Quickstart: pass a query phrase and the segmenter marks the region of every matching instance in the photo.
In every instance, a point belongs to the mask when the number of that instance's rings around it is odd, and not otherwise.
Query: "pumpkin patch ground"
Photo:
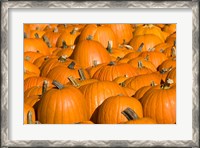
[[[24,24],[24,124],[176,124],[176,24]]]

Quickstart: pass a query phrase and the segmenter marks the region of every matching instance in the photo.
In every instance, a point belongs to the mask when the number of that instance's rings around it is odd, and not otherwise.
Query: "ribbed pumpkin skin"
[[[175,68],[176,66],[176,59],[175,58],[173,59],[168,59],[164,61],[159,65],[158,70],[159,71],[161,71],[163,69]]]
[[[49,55],[50,53],[48,49],[48,47],[46,43],[41,39],[34,39],[30,38],[30,39],[25,38],[24,41],[24,52],[30,51],[34,52],[38,52],[44,55]]]
[[[69,76],[73,76],[75,78],[80,78],[79,74],[77,69],[70,69],[67,67],[62,66],[58,66],[54,68],[47,74],[47,76],[46,77],[50,79],[56,80],[57,81],[63,84],[65,84],[70,81],[68,79]]]
[[[126,87],[129,87],[137,91],[139,89],[144,86],[150,86],[150,85],[152,82],[153,80],[156,84],[160,84],[161,78],[161,76],[157,73],[153,73],[149,74],[146,74],[138,76],[131,78],[128,79],[124,82]]]
[[[153,48],[155,46],[161,43],[163,43],[161,39],[155,35],[149,34],[145,34],[147,35],[141,35],[135,36],[131,39],[130,44],[133,48],[134,51],[137,51],[141,44],[144,43],[144,45],[142,49],[142,51],[148,51],[148,50]]]
[[[136,76],[140,73],[137,72],[137,68],[135,68],[130,65],[126,63],[119,63],[115,65],[107,65],[103,66],[94,73],[93,78],[100,80],[105,80],[112,81],[116,78],[122,76],[127,75],[127,77],[131,77]]]
[[[87,108],[84,96],[83,95],[78,89],[72,86],[68,86],[64,88],[59,90],[59,89],[54,88],[48,91],[42,96],[41,101],[39,105],[38,112],[38,119],[41,123],[46,124],[66,124],[79,122],[87,120],[89,120],[86,108]]]
[[[101,44],[96,41],[92,40],[82,40],[84,41],[80,41],[75,48],[70,58],[73,59],[84,68],[87,68],[93,66],[93,63],[96,59],[97,63],[98,64],[111,62],[111,58],[109,54],[106,50]]]
[[[44,77],[41,77],[35,76],[34,77],[30,77],[25,80],[24,83],[24,91],[25,91],[30,88],[36,86],[42,86],[45,80],[49,81],[48,82],[48,87],[53,87],[52,83],[51,85],[52,81],[52,80],[48,78]]]
[[[93,39],[98,42],[105,48],[107,48],[108,42],[108,41],[112,41],[113,43],[113,48],[117,48],[118,46],[116,38],[114,33],[110,27],[101,25],[100,26],[92,24],[88,24],[90,25],[86,25],[86,26],[82,31],[80,35],[79,41],[86,40],[89,35],[92,35],[94,38]]]
[[[164,54],[160,52],[156,51],[152,51],[148,52],[150,51],[144,51],[146,52],[142,52],[139,56],[140,57],[146,58],[153,63],[156,68],[166,60],[167,60],[167,56]]]
[[[32,63],[38,58],[42,56],[43,56],[43,54],[35,52],[27,51],[28,52],[24,52],[24,59]]]
[[[102,104],[102,102],[108,98],[109,97],[117,95],[122,94],[125,96],[127,96],[127,94],[123,88],[118,85],[118,84],[114,82],[104,81],[100,81],[96,82],[82,86],[79,88],[84,95],[85,99],[86,99],[87,107],[89,111],[90,119],[92,115],[97,107]]]
[[[134,110],[140,119],[141,118],[143,117],[143,111],[141,103],[136,99],[131,97],[121,96],[114,96],[106,99],[99,108],[98,113],[97,123],[100,124],[115,124],[123,122],[126,122],[127,120],[126,118],[121,112],[128,107]]]
[[[24,104],[24,124],[27,124],[28,122],[28,112],[31,111],[32,113],[32,121],[34,124],[35,120],[35,112],[33,108],[27,104]]]
[[[147,60],[146,60],[142,57],[138,57],[133,59],[132,59],[128,61],[128,64],[132,65],[134,67],[138,67],[138,62],[141,61],[143,66],[147,68],[152,70],[153,72],[157,71],[156,68],[153,63]]]
[[[160,28],[156,26],[151,24],[152,25],[147,25],[141,26],[136,28],[133,34],[135,36],[139,35],[152,34],[158,36],[162,41],[163,43],[165,41],[165,37],[164,37],[162,32]]]
[[[32,63],[28,61],[24,60],[24,70],[27,71],[34,73],[38,76],[40,75],[40,71],[39,68]]]
[[[143,108],[143,112],[145,117],[150,117],[155,120],[156,120],[157,123],[164,124],[172,124],[176,123],[176,88],[162,89],[158,86],[159,87],[155,87],[147,91],[140,100],[142,104]]]
[[[110,25],[106,25],[108,26],[112,29],[116,37],[119,44],[123,44],[123,43],[125,39],[126,44],[127,42],[128,44],[133,36],[132,31],[133,33],[133,29],[131,25],[129,24],[108,24]]]
[[[176,68],[174,68],[167,74],[166,79],[171,79],[175,82],[173,83],[176,83]]]

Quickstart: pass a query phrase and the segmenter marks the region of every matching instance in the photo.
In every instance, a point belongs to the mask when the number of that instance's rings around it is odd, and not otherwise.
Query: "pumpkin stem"
[[[174,46],[176,46],[176,40],[174,40]]]
[[[120,83],[121,86],[124,87],[125,87],[125,82]]]
[[[26,56],[25,59],[26,61],[30,61],[31,57],[30,56]]]
[[[36,33],[34,34],[35,38],[39,38],[39,37],[38,33]]]
[[[171,84],[173,84],[175,82],[171,79],[169,78],[165,80],[167,81],[163,82],[165,83],[161,85],[161,88],[164,89],[169,89]]]
[[[86,78],[82,68],[80,69],[78,69],[79,74],[80,76],[80,80],[86,80]]]
[[[155,50],[154,46],[153,48],[149,48],[148,51],[150,52]]]
[[[93,60],[93,65],[95,68],[98,64],[97,65],[97,60]]]
[[[35,124],[41,124],[41,122],[39,121],[35,121]]]
[[[126,45],[127,44],[125,39],[123,39],[123,43],[121,44]]]
[[[35,30],[39,30],[41,29],[37,26]]]
[[[63,85],[59,82],[55,80],[53,80],[52,84],[58,88],[59,89],[63,89],[64,87],[64,85]]]
[[[138,68],[143,68],[143,66],[142,61],[138,61]]]
[[[176,48],[174,47],[171,48],[172,57],[175,57],[176,55]]]
[[[152,80],[150,86],[156,86],[155,82],[153,81]]]
[[[124,48],[125,46],[128,50],[133,49],[133,47],[129,45],[124,45]]]
[[[107,51],[110,53],[114,52],[112,50],[113,42],[112,41],[108,41]]]
[[[56,26],[53,31],[55,33],[57,33],[58,32],[58,28]]]
[[[142,48],[144,47],[144,43],[141,43],[141,44],[138,49],[137,52],[142,52]]]
[[[116,64],[114,61],[112,61],[107,65],[112,66]]]
[[[139,118],[135,111],[128,107],[129,108],[127,108],[121,112],[129,121],[132,120],[134,120],[139,119]]]
[[[28,121],[27,122],[28,124],[32,124],[33,123],[32,118],[32,112],[30,111],[28,111],[27,117]]]
[[[27,35],[24,31],[24,38],[27,38]]]
[[[46,80],[44,80],[42,88],[42,96],[47,90],[48,81]]]
[[[73,60],[68,66],[69,69],[74,69],[75,63]]]
[[[81,86],[80,85],[75,79],[73,76],[69,76],[68,78],[70,82],[71,82],[73,86],[77,87]]]
[[[67,57],[65,56],[67,55],[63,55],[61,56],[57,59],[61,62],[66,62]]]
[[[70,33],[71,35],[75,34],[78,30],[78,28],[76,27],[74,28],[73,29]]]
[[[62,48],[64,49],[68,48],[68,47],[65,40],[63,40],[62,43]]]
[[[90,40],[94,39],[93,38],[93,37],[94,36],[90,35],[85,39]]]
[[[67,24],[64,24],[64,28],[67,28]]]
[[[149,56],[148,54],[145,58],[146,61],[149,61]]]
[[[47,36],[44,35],[43,38],[44,42],[46,43],[49,48],[53,48],[52,47]]]

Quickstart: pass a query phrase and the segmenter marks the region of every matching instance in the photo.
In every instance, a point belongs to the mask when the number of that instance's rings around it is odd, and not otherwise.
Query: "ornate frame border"
[[[1,146],[4,147],[18,146],[16,147],[32,146],[36,147],[40,146],[44,147],[61,146],[61,147],[66,146],[84,146],[89,147],[93,146],[108,147],[133,147],[162,146],[166,147],[167,146],[186,147],[184,146],[195,147],[199,147],[199,82],[198,84],[199,76],[199,1],[156,1],[147,1],[149,2],[141,1],[79,1],[45,1],[41,2],[35,1],[2,1],[1,4],[1,40],[2,38],[1,47],[1,109]],[[193,15],[193,24],[192,35],[193,39],[192,43],[193,53],[193,66],[192,64],[193,72],[193,86],[192,90],[193,94],[192,96],[193,100],[193,116],[192,114],[193,121],[192,125],[193,131],[193,140],[183,141],[177,140],[179,141],[149,141],[130,141],[126,140],[124,141],[120,140],[120,141],[115,140],[109,141],[90,141],[92,140],[84,141],[73,141],[69,140],[65,141],[52,141],[48,140],[42,141],[12,141],[8,139],[8,44],[9,46],[8,37],[8,8],[40,8],[46,8],[191,8]]]

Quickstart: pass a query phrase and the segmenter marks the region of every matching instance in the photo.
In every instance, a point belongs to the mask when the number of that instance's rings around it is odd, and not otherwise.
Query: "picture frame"
[[[1,1],[1,36],[2,40],[1,49],[1,75],[2,79],[1,94],[1,115],[2,119],[1,124],[1,143],[2,147],[40,147],[72,147],[81,146],[90,147],[92,146],[105,147],[164,147],[168,146],[173,147],[199,147],[199,91],[199,85],[198,81],[199,77],[199,2],[195,1],[150,1],[147,2],[143,1],[58,1],[40,1],[42,2],[34,1]],[[24,9],[37,8],[78,8],[95,8],[93,9],[102,8],[121,8],[125,9],[140,8],[166,8],[170,9],[175,8],[187,8],[192,10],[192,51],[192,79],[193,77],[192,86],[192,128],[192,139],[180,140],[179,139],[173,140],[121,140],[116,139],[112,140],[58,140],[51,139],[47,140],[9,140],[9,132],[12,132],[13,129],[9,127],[11,121],[9,115],[9,113],[13,106],[10,106],[9,103],[10,97],[13,97],[9,90],[11,86],[11,79],[9,79],[10,74],[9,63],[13,56],[9,57],[10,52],[9,48],[11,48],[9,34],[13,31],[9,29],[10,25],[11,25],[9,19],[11,19],[10,14],[10,10],[17,9]]]

